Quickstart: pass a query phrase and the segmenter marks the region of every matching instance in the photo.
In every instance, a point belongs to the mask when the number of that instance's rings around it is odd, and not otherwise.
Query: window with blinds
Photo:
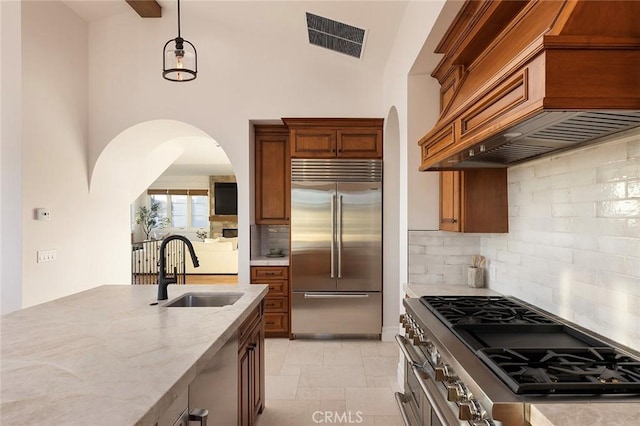
[[[150,204],[156,203],[160,204],[160,213],[163,217],[167,217],[172,228],[186,229],[195,228],[204,228],[209,226],[209,194],[208,190],[180,189],[149,189],[147,192],[150,199]]]

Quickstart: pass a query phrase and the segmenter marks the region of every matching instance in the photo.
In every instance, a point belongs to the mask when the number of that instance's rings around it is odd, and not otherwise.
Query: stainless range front
[[[640,403],[640,359],[636,353],[610,346],[612,342],[567,323],[554,316],[513,298],[498,297],[487,301],[498,308],[480,306],[485,300],[468,298],[469,309],[450,306],[456,299],[444,297],[443,309],[438,305],[442,300],[403,299],[406,313],[400,317],[406,336],[395,336],[404,356],[405,392],[395,394],[406,425],[453,425],[476,426],[499,425],[528,425],[529,404],[568,402],[600,403],[623,402]],[[540,357],[552,365],[543,367]],[[590,364],[592,357],[598,365]],[[560,365],[554,358],[561,358]]]
[[[483,426],[500,425],[501,421],[508,425],[523,425],[525,416],[523,405],[516,396],[493,375],[473,353],[432,314],[424,308],[418,299],[404,299],[406,313],[401,318],[401,323],[405,330],[405,336],[395,336],[405,358],[405,394],[395,394],[406,425],[446,425]],[[497,407],[492,406],[495,399],[503,402]],[[498,418],[492,410],[498,409]],[[473,378],[468,372],[473,371]]]

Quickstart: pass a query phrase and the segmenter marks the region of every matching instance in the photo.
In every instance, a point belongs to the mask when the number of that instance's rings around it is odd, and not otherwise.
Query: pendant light
[[[165,43],[163,50],[163,77],[168,80],[172,81],[181,82],[194,80],[197,75],[197,53],[193,44],[181,37],[180,16],[180,0],[177,0],[178,10],[178,35],[175,39],[171,39]]]

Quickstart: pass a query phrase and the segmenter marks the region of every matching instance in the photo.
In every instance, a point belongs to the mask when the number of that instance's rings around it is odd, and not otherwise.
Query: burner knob
[[[464,388],[462,384],[458,382],[454,382],[446,385],[447,393],[447,400],[451,402],[460,402],[466,398],[466,393]]]
[[[482,416],[482,409],[477,400],[473,399],[466,401],[459,403],[459,419],[465,421],[472,421],[481,420]]]
[[[441,382],[449,381],[451,379],[455,377],[455,376],[449,366],[449,365],[445,364],[441,364],[437,366],[436,366],[434,370],[435,372],[435,380]]]

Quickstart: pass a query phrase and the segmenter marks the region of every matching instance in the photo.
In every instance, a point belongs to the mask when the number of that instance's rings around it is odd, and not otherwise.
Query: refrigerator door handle
[[[330,259],[331,264],[330,267],[330,277],[335,279],[335,239],[336,241],[335,234],[335,225],[336,217],[335,213],[336,209],[336,195],[331,196],[331,236]]]
[[[337,217],[338,229],[337,234],[338,234],[337,238],[338,258],[338,271],[337,278],[342,278],[342,236],[343,232],[342,219],[342,206],[343,196],[339,194],[338,200]]]
[[[304,293],[304,298],[307,299],[316,298],[320,299],[337,298],[368,298],[370,294],[366,293]]]

